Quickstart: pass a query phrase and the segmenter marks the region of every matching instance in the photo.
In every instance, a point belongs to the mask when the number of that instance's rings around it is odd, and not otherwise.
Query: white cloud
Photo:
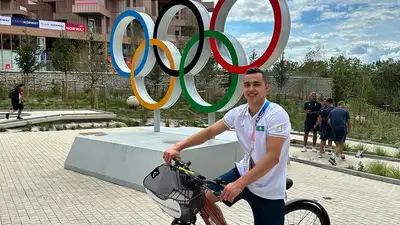
[[[321,21],[326,20],[334,19],[345,18],[347,13],[348,12],[345,12],[341,11],[343,12],[331,11],[325,11],[327,12],[323,12],[320,18]]]
[[[368,63],[379,59],[383,59],[391,57],[400,59],[400,1],[392,0],[288,0],[292,24],[291,23],[292,31],[288,44],[285,51],[289,57],[295,60],[302,60],[307,51],[318,46],[322,46],[325,51],[326,57],[334,56],[341,54],[347,57],[358,57],[363,61]],[[238,0],[229,12],[228,21],[266,22],[272,24],[273,20],[272,8],[268,0]],[[236,36],[241,43],[248,54],[255,48],[260,54],[265,51],[271,39],[270,33],[256,31],[254,32]],[[307,17],[308,22],[303,20],[304,16],[311,12],[312,14],[307,15],[320,15],[319,17],[311,18]],[[240,31],[240,28],[234,29]]]

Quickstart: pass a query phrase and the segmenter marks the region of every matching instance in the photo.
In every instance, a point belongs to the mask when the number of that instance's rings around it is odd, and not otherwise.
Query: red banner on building
[[[86,26],[83,24],[76,24],[66,23],[65,25],[65,29],[66,31],[77,32],[86,32]]]

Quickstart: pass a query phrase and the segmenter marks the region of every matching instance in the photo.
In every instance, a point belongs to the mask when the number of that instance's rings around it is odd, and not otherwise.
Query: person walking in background
[[[351,127],[351,123],[350,114],[348,110],[344,107],[344,103],[343,101],[339,101],[338,103],[338,107],[332,110],[331,110],[328,121],[332,128],[332,140],[335,142],[336,148],[335,154],[332,155],[328,161],[333,165],[337,164],[336,160],[336,156],[340,156],[342,160],[345,160],[345,156],[343,153],[345,143],[347,135],[350,133]]]
[[[313,144],[312,151],[316,152],[317,131],[314,127],[314,126],[317,122],[318,118],[318,116],[322,107],[321,103],[317,101],[317,94],[316,92],[312,92],[310,96],[310,101],[306,102],[304,105],[304,109],[306,112],[306,119],[304,123],[304,146],[302,152],[306,152],[307,150],[308,135],[312,130],[313,136]]]
[[[17,119],[24,119],[20,117],[23,109],[24,109],[23,100],[23,90],[24,84],[19,84],[10,92],[9,96],[11,100],[12,110],[8,111],[10,112],[6,114],[6,119],[9,119],[10,113],[13,113],[18,110],[18,114]]]
[[[332,145],[332,127],[328,124],[328,120],[330,112],[334,109],[333,100],[332,98],[329,98],[325,100],[324,105],[325,106],[321,111],[317,122],[314,126],[315,130],[319,124],[320,130],[320,140],[321,138],[320,146],[319,157],[323,157],[323,155],[325,151],[326,142],[328,139],[328,146],[327,151],[328,149],[328,155],[331,155]]]

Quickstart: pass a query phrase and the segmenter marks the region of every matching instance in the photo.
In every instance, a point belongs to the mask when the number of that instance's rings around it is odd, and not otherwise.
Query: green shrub
[[[383,156],[390,156],[389,154],[384,148],[380,147],[376,147],[374,151],[376,155]]]
[[[377,175],[383,176],[387,176],[389,175],[391,171],[391,167],[386,163],[382,161],[376,160],[378,161],[374,161],[368,164],[366,168],[367,172]]]
[[[396,179],[400,179],[400,167],[398,167],[392,166],[391,170],[389,174],[389,176]]]

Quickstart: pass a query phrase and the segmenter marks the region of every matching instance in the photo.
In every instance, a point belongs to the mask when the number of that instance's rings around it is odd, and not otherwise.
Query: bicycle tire
[[[297,210],[307,210],[313,212],[317,217],[321,223],[321,225],[330,225],[329,219],[328,222],[326,216],[326,215],[322,209],[316,205],[311,202],[307,202],[303,201],[305,202],[299,202],[294,204],[288,205],[285,208],[285,216],[290,213]]]

